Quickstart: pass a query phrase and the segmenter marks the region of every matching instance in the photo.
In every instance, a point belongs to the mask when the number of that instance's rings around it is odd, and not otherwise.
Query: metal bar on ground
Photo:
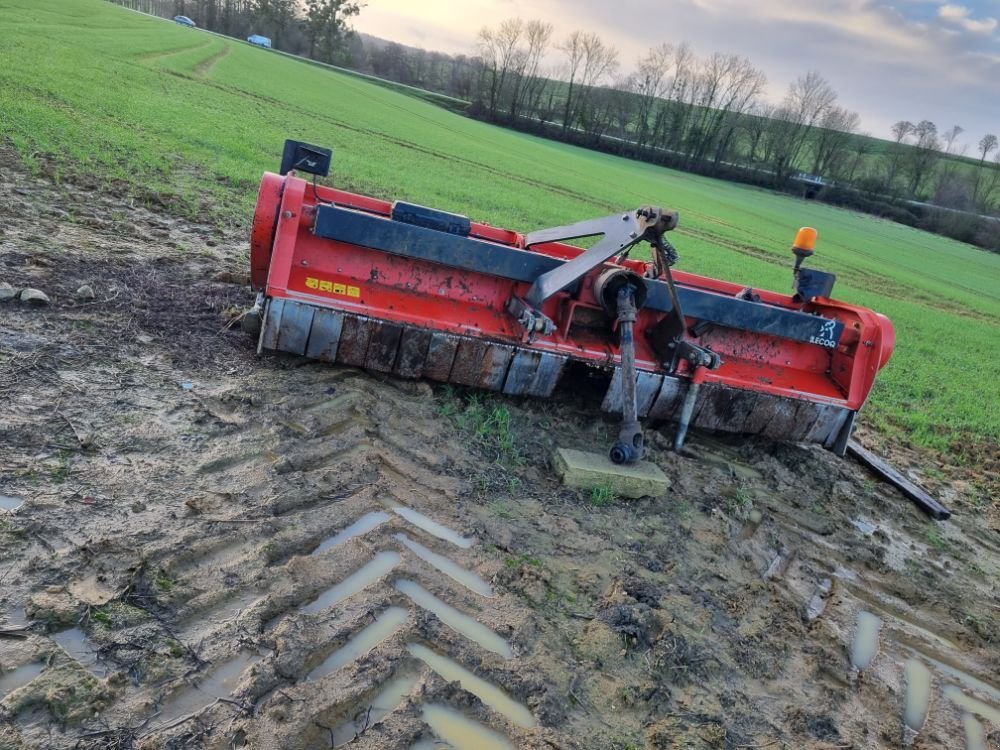
[[[951,511],[933,498],[924,490],[901,475],[897,470],[852,439],[848,441],[847,448],[849,453],[871,469],[882,478],[895,486],[924,512],[936,520],[947,520],[951,515]]]

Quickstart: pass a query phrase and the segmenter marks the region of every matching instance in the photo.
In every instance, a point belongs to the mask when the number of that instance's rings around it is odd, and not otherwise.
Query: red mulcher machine
[[[609,454],[616,463],[633,463],[644,456],[640,418],[676,421],[675,448],[680,450],[689,426],[821,444],[843,456],[857,414],[893,350],[894,330],[885,315],[830,299],[835,275],[801,266],[813,252],[816,230],[801,228],[794,244],[794,294],[790,296],[672,270],[679,256],[665,235],[677,226],[678,213],[650,206],[525,234],[470,221],[467,217],[404,202],[390,202],[317,185],[314,176],[329,173],[331,151],[289,140],[279,175],[265,172],[258,195],[251,239],[251,278],[260,295],[250,317],[260,319],[259,350],[276,350],[410,378],[425,378],[519,395],[550,396],[571,360],[606,371],[611,378],[602,408],[622,414],[621,430]],[[631,249],[642,242],[651,245],[651,262],[628,258]],[[601,237],[585,251],[564,241]]]

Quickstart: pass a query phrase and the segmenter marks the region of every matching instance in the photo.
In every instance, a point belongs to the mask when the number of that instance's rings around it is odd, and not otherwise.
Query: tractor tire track
[[[203,49],[214,44],[215,40],[210,39],[199,43],[140,55],[130,58],[139,63],[148,63],[157,61],[172,56],[187,52],[191,52]]]
[[[196,64],[193,69],[193,73],[196,77],[201,78],[207,77],[214,65],[229,55],[231,50],[231,46],[227,41],[221,50],[210,57]]]
[[[24,637],[0,639],[0,744],[51,749],[281,747],[423,748],[474,731],[484,748],[670,747],[715,744],[869,747],[903,729],[900,702],[914,658],[931,674],[930,705],[918,734],[925,746],[956,747],[997,709],[994,544],[972,523],[928,527],[897,494],[874,485],[854,467],[813,449],[692,436],[700,460],[663,453],[651,431],[651,454],[675,481],[666,498],[600,505],[553,482],[544,463],[554,436],[579,446],[604,442],[606,426],[572,393],[551,405],[505,399],[525,463],[499,467],[445,411],[471,421],[484,405],[444,391],[283,356],[253,357],[253,346],[224,317],[251,297],[247,290],[211,279],[244,251],[242,235],[198,256],[164,250],[154,264],[113,236],[74,226],[58,247],[24,251],[39,230],[27,207],[10,214],[0,246],[4,276],[51,292],[47,309],[4,308],[2,360],[16,377],[2,379],[0,494],[25,500],[0,516],[0,626]],[[852,683],[850,658],[862,611],[883,621],[870,662]],[[206,228],[177,225],[173,236],[200,248]],[[77,305],[73,291],[100,278],[93,306]],[[163,218],[127,209],[139,229]]]

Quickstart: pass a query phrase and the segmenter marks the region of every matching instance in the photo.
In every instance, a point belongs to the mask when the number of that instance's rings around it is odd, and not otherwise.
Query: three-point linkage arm
[[[544,302],[614,256],[625,253],[633,246],[644,240],[653,243],[666,232],[677,226],[678,214],[651,207],[644,207],[631,212],[583,221],[568,225],[531,232],[525,236],[525,247],[551,242],[557,242],[603,235],[597,243],[575,258],[539,276],[534,282],[524,298],[513,297],[508,304],[508,310],[532,336],[536,333],[550,334],[556,326],[540,311]]]
[[[525,246],[603,235],[597,243],[573,259],[537,277],[524,298],[514,297],[508,302],[508,311],[523,325],[529,336],[552,334],[556,325],[540,311],[546,299],[565,289],[614,256],[624,256],[636,243],[648,241],[654,250],[652,277],[666,281],[672,304],[670,312],[654,329],[654,347],[664,360],[661,365],[673,373],[681,360],[686,360],[693,370],[703,367],[714,369],[720,365],[718,355],[683,340],[685,324],[679,299],[674,288],[670,267],[676,260],[676,254],[663,235],[677,226],[678,214],[651,207],[642,207],[631,213],[619,214],[530,233],[525,237]],[[595,293],[609,316],[618,320],[622,374],[622,426],[618,440],[610,451],[614,463],[632,463],[642,458],[644,453],[642,432],[637,419],[635,356],[633,326],[637,309],[641,307],[646,295],[645,280],[619,265],[606,270],[595,282]],[[698,388],[691,388],[685,404],[687,414],[691,411]],[[676,443],[678,449],[683,442],[688,420],[682,420]]]

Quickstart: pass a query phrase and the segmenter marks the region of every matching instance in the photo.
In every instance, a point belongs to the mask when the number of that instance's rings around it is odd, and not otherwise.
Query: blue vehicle
[[[190,27],[197,27],[196,23],[188,17],[183,15],[178,15],[173,19],[176,23]]]
[[[252,35],[247,38],[247,41],[251,44],[269,49],[272,48],[271,39],[260,35]]]

